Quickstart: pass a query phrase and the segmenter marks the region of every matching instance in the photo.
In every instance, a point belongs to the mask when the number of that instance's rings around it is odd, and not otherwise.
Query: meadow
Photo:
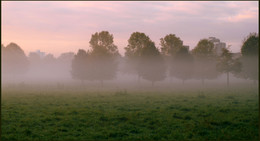
[[[142,91],[134,90],[117,89],[111,90],[95,90],[64,88],[60,89],[48,88],[37,89],[21,88],[10,88],[6,87],[2,89],[1,120],[1,140],[103,140],[259,140],[259,99],[258,88],[244,87],[213,89],[195,89],[191,90],[187,89],[171,90],[164,91],[147,89]]]

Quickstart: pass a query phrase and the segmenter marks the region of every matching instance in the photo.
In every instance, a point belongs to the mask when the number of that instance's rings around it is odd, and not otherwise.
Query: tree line
[[[187,47],[183,45],[183,41],[174,34],[169,34],[160,39],[160,47],[156,47],[154,42],[145,33],[137,32],[132,33],[128,40],[128,44],[125,48],[125,56],[121,56],[118,51],[118,47],[114,43],[114,36],[107,31],[101,31],[92,35],[89,42],[90,46],[90,50],[79,49],[77,53],[65,53],[56,59],[50,54],[46,55],[43,60],[49,64],[58,60],[64,60],[69,66],[62,69],[68,69],[73,79],[77,79],[83,82],[97,80],[103,85],[103,81],[116,78],[118,72],[136,75],[139,81],[143,79],[150,81],[153,86],[155,82],[164,80],[167,77],[182,79],[182,83],[190,79],[199,79],[203,85],[205,80],[218,78],[217,77],[222,74],[226,74],[227,80],[227,85],[229,85],[230,73],[239,78],[249,79],[255,82],[258,80],[258,68],[259,38],[257,33],[250,33],[243,41],[241,48],[241,56],[237,57],[227,48],[223,48],[221,54],[217,55],[214,45],[209,39],[201,39],[197,44],[195,48],[190,51]],[[2,52],[2,72],[5,74],[14,74],[25,73],[30,66],[36,66],[39,58],[36,53],[32,53],[27,57],[22,49],[16,43],[11,43],[5,47],[1,44]],[[64,58],[67,54],[67,60],[59,58]]]

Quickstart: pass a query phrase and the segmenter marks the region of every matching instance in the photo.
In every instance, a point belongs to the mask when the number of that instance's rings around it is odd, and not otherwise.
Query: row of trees
[[[154,42],[148,36],[143,33],[137,32],[133,32],[128,40],[128,44],[125,48],[125,57],[126,65],[124,68],[124,72],[138,75],[138,80],[141,78],[150,81],[154,84],[154,82],[164,80],[168,71],[168,76],[178,78],[183,81],[193,78],[200,79],[204,85],[205,79],[214,79],[221,73],[227,73],[227,85],[229,85],[229,74],[231,73],[235,74],[235,76],[247,79],[258,80],[258,66],[257,62],[258,58],[258,34],[250,34],[245,40],[241,49],[242,57],[235,59],[227,47],[223,49],[221,56],[217,56],[214,47],[213,43],[206,39],[200,40],[195,48],[190,52],[183,44],[183,42],[180,38],[173,34],[166,35],[165,37],[160,39],[161,52],[156,46]],[[75,79],[86,80],[100,80],[102,84],[104,80],[108,80],[115,77],[117,68],[117,58],[120,57],[117,48],[113,42],[113,35],[106,31],[101,31],[103,32],[93,34],[90,41],[90,45],[91,49],[87,51],[83,50],[79,50],[72,62],[72,75]]]
[[[1,54],[2,60],[2,67],[1,71],[2,73],[3,81],[10,81],[12,82],[21,80],[25,77],[26,77],[25,81],[30,80],[42,80],[44,77],[44,80],[53,80],[58,79],[64,76],[70,76],[70,72],[69,71],[71,68],[71,61],[74,57],[75,54],[73,52],[69,52],[63,53],[59,56],[56,58],[51,54],[49,54],[42,56],[36,52],[30,52],[28,56],[26,56],[23,50],[15,43],[11,43],[6,46],[6,47],[2,45],[1,50],[2,56]]]
[[[62,60],[68,64],[64,69],[71,73],[72,77],[81,81],[88,80],[98,80],[103,84],[103,80],[110,80],[116,77],[118,68],[124,73],[135,74],[140,81],[140,78],[151,81],[152,85],[156,82],[165,79],[167,76],[181,79],[183,83],[189,79],[200,79],[203,85],[206,79],[213,79],[217,77],[222,73],[226,73],[227,77],[227,85],[229,85],[229,76],[231,72],[237,77],[254,80],[254,83],[258,78],[258,34],[253,33],[246,37],[241,48],[241,57],[235,58],[233,53],[230,52],[228,48],[223,49],[221,56],[216,55],[213,43],[206,39],[200,40],[194,49],[190,51],[183,45],[183,41],[174,34],[170,34],[160,39],[160,49],[156,47],[154,42],[148,36],[143,33],[137,32],[132,33],[128,40],[128,44],[125,48],[125,56],[123,57],[118,53],[118,49],[113,40],[113,35],[107,31],[103,31],[98,33],[93,34],[90,41],[90,49],[86,51],[83,49],[79,49],[77,54],[69,53],[65,53],[56,59],[50,54],[46,55],[42,60],[36,53],[30,53],[27,58],[22,49],[15,43],[11,43],[5,47],[2,44],[2,73],[12,73],[14,74],[26,72],[29,66],[34,66],[34,68],[39,68],[39,62],[45,62],[45,67],[55,67],[55,62]]]

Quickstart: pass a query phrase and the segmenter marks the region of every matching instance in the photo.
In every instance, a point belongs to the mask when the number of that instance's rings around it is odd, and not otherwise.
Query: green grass
[[[245,89],[227,90],[215,91],[217,90],[193,91],[151,92],[139,91],[141,92],[114,91],[106,92],[63,90],[40,90],[42,91],[30,90],[4,89],[2,92],[2,116],[1,127],[2,131],[1,140],[259,140],[259,105],[258,101],[259,97],[257,90]]]

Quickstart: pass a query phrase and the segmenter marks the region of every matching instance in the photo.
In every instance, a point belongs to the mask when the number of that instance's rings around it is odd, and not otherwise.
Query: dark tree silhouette
[[[163,80],[165,77],[166,67],[165,69],[164,61],[159,51],[155,46],[154,42],[151,41],[145,44],[147,45],[143,47],[140,54],[140,58],[137,69],[138,74],[144,79],[145,79],[152,82],[152,85],[154,85],[154,82]]]
[[[241,54],[244,56],[258,56],[259,54],[259,38],[258,34],[254,33],[251,33],[244,39],[243,44],[241,48]]]
[[[232,58],[232,54],[228,49],[224,48],[223,47],[222,52],[221,56],[218,58],[217,65],[217,70],[222,73],[226,73],[227,75],[227,86],[229,86],[229,75],[230,73],[234,73],[235,74],[240,72],[241,70],[241,63],[238,59],[234,59]]]
[[[183,84],[185,80],[191,79],[193,71],[193,57],[189,52],[187,48],[183,47],[182,47],[176,52],[175,56],[171,59],[173,59],[172,63],[174,64],[174,67],[171,67],[171,76],[173,76],[177,78],[182,80]]]
[[[202,82],[203,85],[205,80],[206,79],[213,79],[217,77],[218,75],[218,73],[216,69],[216,57],[214,54],[213,50],[214,46],[212,42],[211,42],[206,39],[203,39],[199,41],[196,47],[192,50],[192,54],[194,57],[194,73],[193,77],[196,79],[200,79]]]
[[[23,74],[27,71],[29,66],[29,62],[24,52],[21,48],[20,46],[19,46],[15,43],[10,43],[5,47],[2,45],[1,44],[2,50],[2,70],[3,74],[10,74],[12,75]]]
[[[128,44],[126,48],[125,46],[125,52],[126,66],[125,71],[129,73],[136,73],[138,76],[138,81],[140,77],[138,73],[137,72],[138,63],[140,60],[141,52],[143,48],[147,46],[149,42],[151,42],[150,38],[146,35],[143,33],[138,32],[133,32],[128,40]]]
[[[255,84],[258,79],[259,75],[259,38],[258,34],[254,33],[250,33],[244,40],[243,44],[241,48],[241,52],[242,56],[241,58],[242,66],[242,71],[236,76],[241,77],[247,79],[253,80],[253,81]]]
[[[103,81],[106,80],[110,80],[116,77],[117,66],[116,57],[119,55],[118,50],[116,45],[114,45],[113,37],[112,33],[111,35],[108,31],[103,31],[98,33],[93,34],[89,43],[90,43],[91,50],[89,50],[89,57],[91,64],[92,76],[94,80],[98,80],[102,83],[100,84],[103,85]]]
[[[72,76],[74,79],[78,79],[81,80],[82,84],[84,83],[84,80],[88,80],[91,79],[91,75],[90,70],[89,71],[90,66],[88,58],[88,55],[86,51],[82,49],[79,49],[77,53],[74,57],[72,61],[72,67],[71,65],[72,69],[71,72]]]
[[[161,53],[165,56],[173,56],[177,53],[179,49],[183,47],[183,41],[178,37],[174,34],[169,34],[167,35],[163,38],[160,39],[161,51]]]
[[[62,53],[56,60],[58,67],[60,70],[64,70],[63,71],[59,73],[63,73],[64,76],[66,76],[70,74],[71,67],[72,65],[72,61],[74,57],[75,54],[72,52],[64,52],[66,53]]]
[[[185,61],[183,62],[181,62],[181,52],[185,50],[179,51],[182,49],[184,49],[183,45],[183,41],[178,37],[174,34],[169,34],[162,38],[160,40],[161,52],[167,65],[167,70],[169,71],[169,75],[171,78],[174,77],[179,78],[183,80],[185,80],[189,78],[188,73],[186,78],[183,78],[186,76],[180,76],[185,72],[181,70],[185,65],[181,63],[185,63]],[[188,59],[189,58],[185,59],[188,60]],[[179,53],[178,55],[176,54]]]

